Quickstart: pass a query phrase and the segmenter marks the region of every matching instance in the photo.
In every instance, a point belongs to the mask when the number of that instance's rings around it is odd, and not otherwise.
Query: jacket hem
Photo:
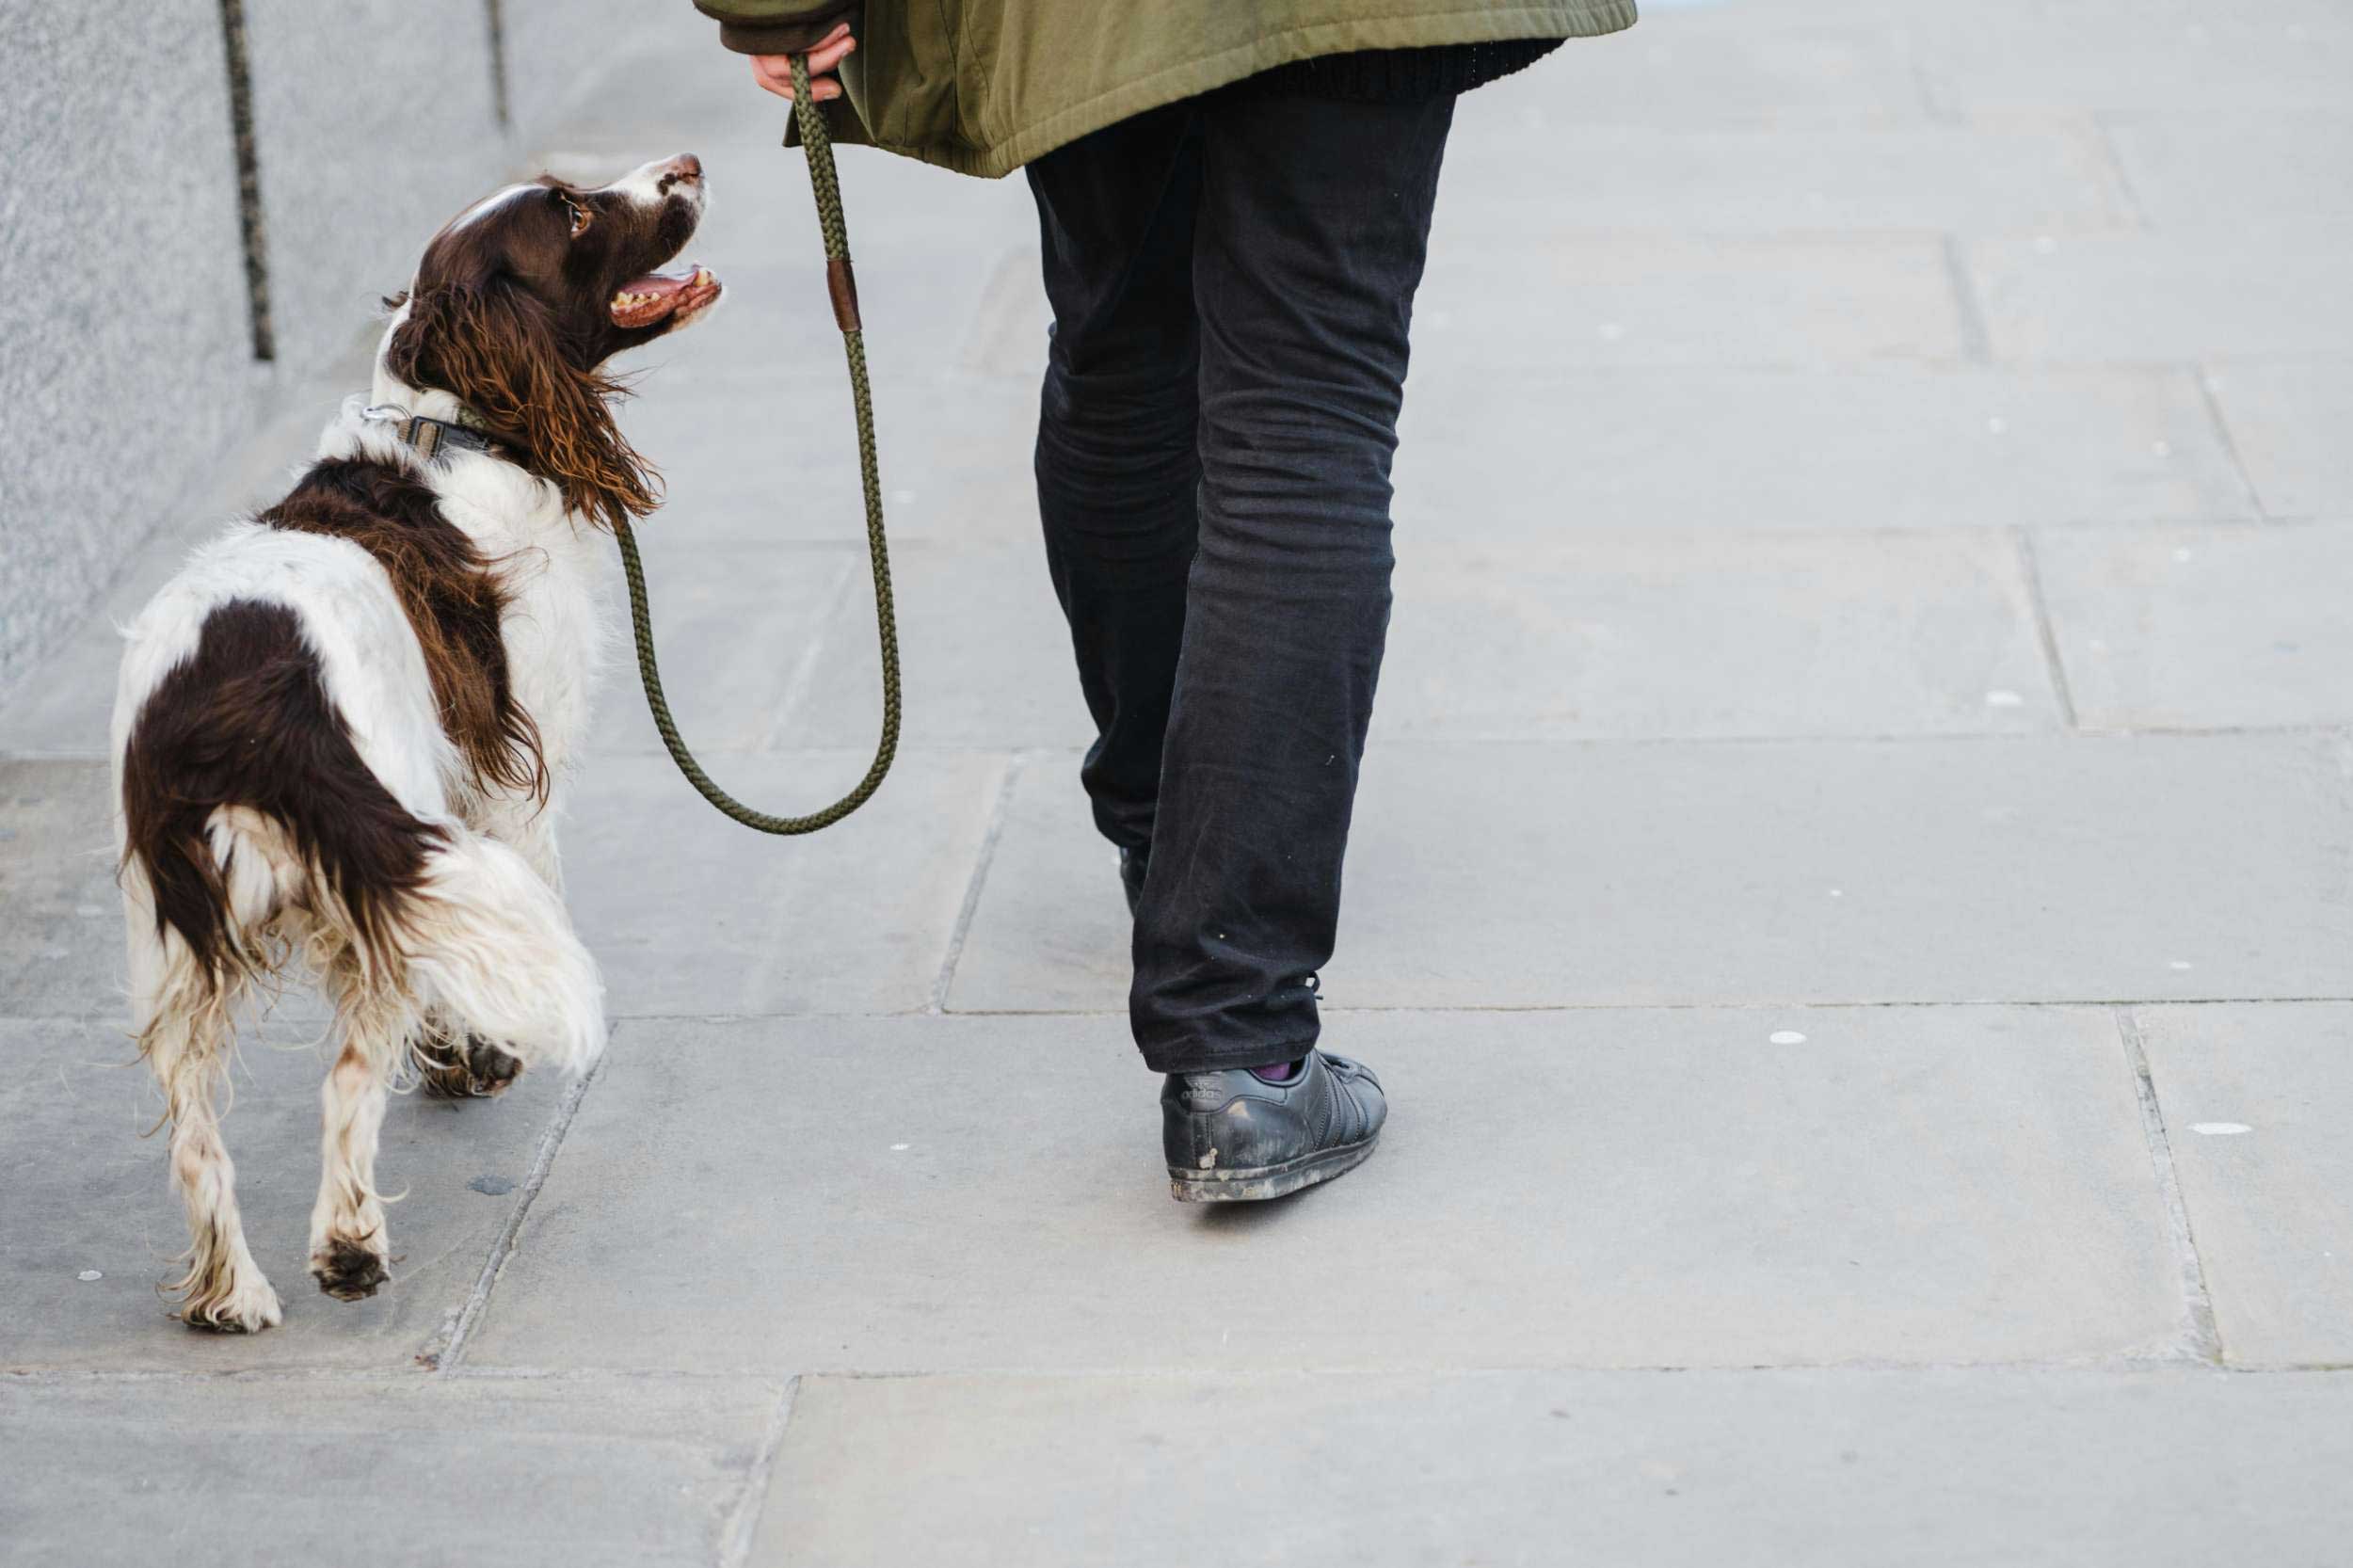
[[[1637,0],[1588,0],[1563,14],[1560,5],[1536,4],[1500,8],[1488,4],[1453,12],[1415,11],[1395,16],[1307,24],[1272,33],[1244,44],[1177,63],[1031,122],[978,147],[943,143],[906,145],[872,139],[868,144],[957,172],[983,178],[1000,178],[1062,146],[1125,119],[1210,91],[1276,67],[1326,54],[1537,38],[1590,38],[1631,28],[1638,21]],[[1444,36],[1431,36],[1433,23]]]

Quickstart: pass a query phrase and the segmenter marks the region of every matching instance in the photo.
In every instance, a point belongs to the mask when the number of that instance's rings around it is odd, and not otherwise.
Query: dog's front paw
[[[310,1271],[323,1293],[343,1301],[356,1301],[372,1297],[388,1277],[384,1256],[365,1243],[346,1238],[334,1237],[312,1256]]]

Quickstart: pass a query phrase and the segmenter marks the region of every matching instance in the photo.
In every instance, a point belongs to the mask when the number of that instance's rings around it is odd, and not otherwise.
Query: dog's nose
[[[665,180],[673,179],[690,184],[699,183],[704,173],[698,156],[691,153],[682,153],[668,160],[661,166],[661,172]]]

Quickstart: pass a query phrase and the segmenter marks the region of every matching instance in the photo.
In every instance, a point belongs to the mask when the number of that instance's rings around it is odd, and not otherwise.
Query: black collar
[[[395,405],[385,404],[363,408],[361,417],[372,422],[393,424],[397,437],[427,462],[437,461],[445,451],[453,449],[489,454],[497,447],[488,435],[462,421],[472,417],[469,410],[461,414],[461,420],[445,420],[416,414]]]

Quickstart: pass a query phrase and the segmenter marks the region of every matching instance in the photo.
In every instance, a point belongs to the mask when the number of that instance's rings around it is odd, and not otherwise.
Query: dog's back
[[[289,533],[260,523],[240,524],[197,555],[132,625],[122,664],[114,722],[124,880],[147,894],[156,930],[131,930],[135,989],[173,944],[207,986],[225,991],[275,966],[262,944],[280,910],[296,902],[352,938],[383,932],[387,916],[416,891],[426,854],[448,840],[437,758],[447,749],[430,714],[404,713],[392,695],[403,664],[423,673],[417,646],[384,572],[349,541]]]

